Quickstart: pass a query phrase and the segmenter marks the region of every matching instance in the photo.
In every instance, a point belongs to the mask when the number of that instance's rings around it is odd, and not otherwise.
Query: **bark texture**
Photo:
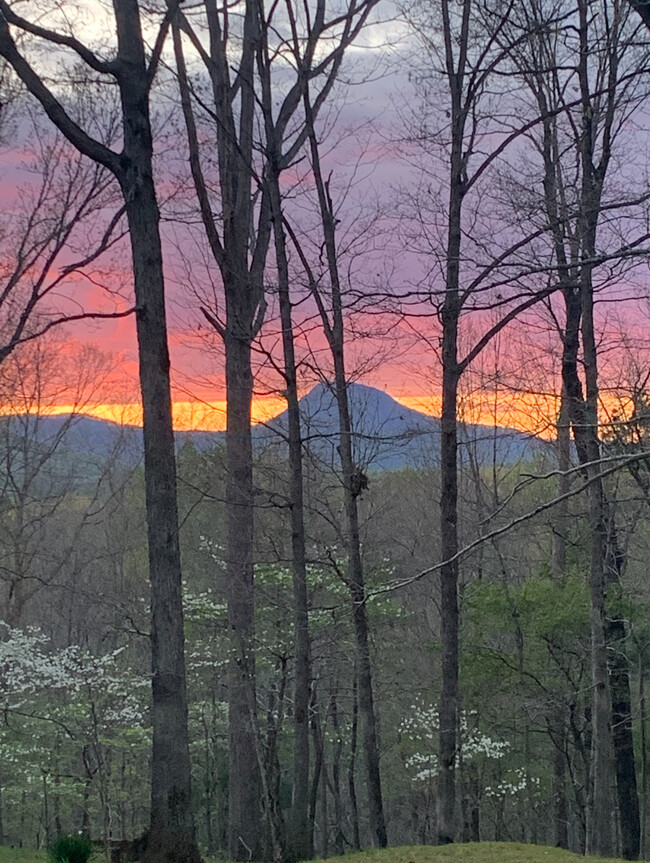
[[[310,669],[310,646],[308,612],[308,592],[305,541],[302,441],[290,288],[290,278],[280,181],[282,169],[282,129],[274,121],[270,55],[265,29],[261,27],[264,35],[258,53],[258,66],[262,88],[262,100],[268,161],[265,181],[272,215],[284,362],[283,372],[288,415],[289,483],[294,630],[295,672],[293,717],[294,737],[292,805],[284,854],[287,860],[306,860],[313,858],[313,834],[308,810],[310,762],[309,729]]]
[[[458,745],[459,699],[459,643],[458,564],[456,557],[458,550],[458,385],[461,371],[458,359],[458,333],[461,308],[460,291],[460,263],[462,232],[462,210],[466,187],[467,155],[463,150],[467,112],[463,99],[463,82],[466,62],[471,1],[463,2],[462,21],[457,60],[452,42],[452,28],[447,0],[442,1],[448,83],[451,101],[451,148],[449,172],[449,213],[446,256],[445,295],[441,313],[442,335],[442,390],[440,479],[441,485],[440,508],[440,596],[442,671],[439,707],[439,754],[437,836],[439,845],[454,842],[456,837],[456,764]]]
[[[288,264],[279,185],[279,171],[269,183],[273,216],[284,360],[284,374],[288,412],[288,431],[290,487],[292,569],[294,616],[295,677],[293,722],[294,728],[293,784],[291,816],[286,854],[291,860],[308,860],[313,856],[313,839],[308,810],[310,759],[309,735],[310,649],[303,493],[302,442],[293,333]]]
[[[231,659],[229,669],[229,853],[232,860],[258,859],[262,854],[261,780],[257,753],[258,749],[254,646],[253,497],[252,450],[250,416],[253,384],[250,353],[250,339],[232,326],[226,336],[227,427],[226,436],[227,483],[226,491],[227,511],[227,537],[226,570],[228,598],[228,621],[231,643]]]
[[[641,821],[635,763],[631,697],[629,674],[629,664],[625,650],[626,635],[624,619],[620,616],[608,617],[606,625],[606,639],[608,650],[611,702],[611,716],[614,757],[621,840],[620,853],[624,859],[635,860],[639,858],[641,845]]]
[[[56,125],[80,152],[110,169],[117,178],[124,196],[132,249],[145,459],[145,482],[152,617],[151,629],[153,717],[151,824],[149,836],[148,860],[196,863],[200,858],[195,838],[191,802],[191,782],[188,738],[180,557],[179,548],[175,457],[173,436],[163,272],[158,211],[152,169],[153,147],[149,108],[152,73],[145,54],[137,0],[113,0],[119,53],[113,62],[100,61],[87,49],[78,50],[84,61],[96,71],[113,75],[119,88],[123,123],[123,150],[118,155],[88,136],[70,117],[17,50],[7,24],[21,25],[6,3],[0,4],[0,54],[7,60]]]
[[[256,51],[259,34],[259,12],[257,0],[245,0],[238,73],[231,81],[229,33],[215,4],[204,3],[205,23],[209,38],[209,50],[201,50],[211,88],[220,195],[220,218],[218,224],[203,170],[203,162],[182,45],[181,28],[188,33],[196,46],[199,37],[180,13],[173,29],[175,53],[189,148],[190,165],[206,237],[222,279],[225,298],[225,322],[221,322],[215,308],[202,306],[203,314],[223,339],[226,357],[226,460],[227,472],[226,495],[227,522],[226,565],[229,629],[232,649],[229,673],[229,810],[228,847],[231,860],[258,859],[263,856],[262,783],[259,754],[260,742],[257,721],[254,644],[254,503],[251,416],[253,381],[250,349],[264,314],[263,274],[271,227],[266,194],[262,195],[256,232],[251,229],[257,216],[253,191],[253,143],[256,99],[253,88]]]
[[[331,295],[331,321],[326,309],[315,279],[310,277],[311,288],[318,306],[333,360],[334,372],[333,390],[337,405],[339,432],[339,451],[343,489],[346,531],[347,571],[347,582],[350,594],[355,635],[355,658],[357,674],[357,693],[359,712],[362,722],[362,744],[364,756],[369,817],[373,844],[383,849],[388,843],[383,807],[376,711],[374,701],[365,587],[359,528],[358,497],[361,489],[359,469],[354,460],[352,437],[353,430],[349,404],[344,351],[344,328],[343,303],[336,244],[336,220],[328,187],[322,175],[319,149],[314,126],[313,108],[307,90],[304,101],[308,127],[311,162],[317,189]]]
[[[593,4],[578,0],[580,50],[577,68],[581,113],[581,125],[571,125],[580,168],[580,183],[574,208],[569,188],[565,184],[560,153],[557,107],[565,105],[556,80],[539,58],[554,57],[555,43],[546,26],[538,27],[534,39],[539,40],[532,71],[525,72],[543,118],[541,146],[544,163],[545,206],[558,267],[558,276],[564,299],[566,321],[563,332],[562,395],[558,432],[560,477],[558,493],[569,491],[568,421],[572,428],[578,459],[588,484],[590,547],[588,578],[591,603],[592,656],[592,730],[587,822],[587,851],[609,854],[614,845],[611,802],[615,769],[622,846],[626,854],[638,854],[639,836],[638,797],[636,788],[627,661],[621,647],[624,636],[607,614],[607,586],[618,579],[617,567],[611,564],[616,532],[598,466],[601,452],[598,421],[598,358],[593,314],[594,298],[593,272],[597,259],[597,235],[604,183],[610,161],[615,112],[617,108],[619,64],[624,48],[620,37],[626,14],[622,5],[614,4],[606,33],[594,33]],[[568,502],[556,514],[553,565],[554,574],[561,577],[566,563],[565,537],[568,520]],[[608,83],[607,93],[593,93],[592,78],[595,70]],[[584,390],[579,374],[580,363],[584,370]],[[616,653],[610,648],[618,640]]]

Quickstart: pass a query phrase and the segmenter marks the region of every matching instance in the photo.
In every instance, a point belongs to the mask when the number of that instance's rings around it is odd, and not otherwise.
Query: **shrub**
[[[94,849],[92,841],[87,837],[79,835],[60,835],[48,848],[48,860],[52,863],[87,863]]]

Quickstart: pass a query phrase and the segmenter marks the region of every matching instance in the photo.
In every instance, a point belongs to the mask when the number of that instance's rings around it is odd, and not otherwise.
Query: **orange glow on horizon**
[[[555,423],[559,408],[559,397],[547,394],[531,393],[500,393],[481,392],[459,399],[459,417],[463,422],[514,429],[523,433],[533,434],[548,440],[554,439],[556,435]],[[212,401],[174,401],[173,406],[173,424],[176,431],[224,431],[226,427],[226,400]],[[89,403],[49,405],[39,411],[44,415],[57,415],[75,413],[113,422],[119,425],[142,426],[142,409],[139,403]],[[429,416],[441,417],[441,395],[396,395],[392,396],[399,404]],[[252,405],[252,422],[257,423],[269,421],[287,409],[284,398],[267,396],[255,398]],[[601,422],[607,424],[616,413],[620,417],[627,415],[631,400],[623,395],[608,394],[601,399]],[[0,416],[18,412],[14,406],[0,406]]]
[[[226,427],[226,400],[211,402],[174,401],[172,408],[174,429],[178,431],[223,431]],[[75,413],[113,422],[119,425],[134,426],[142,426],[142,408],[140,403],[96,403],[70,404],[49,405],[39,412],[50,416]],[[279,414],[287,407],[284,399],[267,397],[262,399],[255,399],[252,406],[252,419],[254,423],[266,422]],[[15,407],[0,407],[0,415],[15,413]]]
[[[555,438],[555,421],[559,408],[559,397],[529,393],[514,393],[505,391],[497,392],[482,392],[460,397],[458,408],[458,417],[463,422],[494,427],[509,428],[527,434],[533,434],[546,439]],[[406,407],[434,417],[441,417],[442,398],[439,394],[429,396],[394,396],[395,400]]]

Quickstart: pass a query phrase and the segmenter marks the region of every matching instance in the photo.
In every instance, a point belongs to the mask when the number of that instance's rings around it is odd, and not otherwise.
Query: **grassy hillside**
[[[599,863],[614,863],[603,858],[585,858],[554,847],[509,843],[483,842],[479,843],[460,844],[442,847],[414,846],[391,848],[380,851],[368,851],[353,855],[346,855],[345,859],[346,863],[445,863],[455,861],[459,863],[577,863],[586,859],[598,859]]]
[[[511,863],[578,863],[587,859],[598,860],[598,863],[615,863],[603,858],[586,858],[555,848],[522,844],[485,842],[481,843],[460,844],[439,848],[428,846],[415,846],[392,848],[380,851],[373,850],[345,856],[345,863],[448,863]],[[46,863],[47,858],[45,852],[21,849],[0,848],[0,863]],[[98,863],[104,858],[96,854],[92,860]]]

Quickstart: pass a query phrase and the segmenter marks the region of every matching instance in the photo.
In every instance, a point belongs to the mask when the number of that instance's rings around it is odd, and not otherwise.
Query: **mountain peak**
[[[370,422],[382,424],[387,421],[401,421],[411,423],[425,422],[429,426],[432,418],[422,412],[405,407],[384,391],[368,385],[355,382],[347,384],[348,399],[353,425],[366,425]],[[315,385],[299,402],[301,413],[305,419],[324,413],[337,412],[334,382],[324,382]]]
[[[365,469],[392,470],[408,466],[432,465],[438,463],[440,447],[440,419],[402,405],[386,392],[364,384],[350,382],[347,389],[351,419],[354,456],[356,463]],[[335,467],[338,463],[339,423],[334,384],[324,381],[315,385],[299,402],[304,443],[325,462]],[[528,436],[514,430],[460,423],[460,458],[469,446],[478,460],[491,460],[496,456],[501,461],[510,463],[530,457],[535,450],[535,441]],[[253,433],[258,444],[286,443],[288,427],[288,412],[287,410]]]

